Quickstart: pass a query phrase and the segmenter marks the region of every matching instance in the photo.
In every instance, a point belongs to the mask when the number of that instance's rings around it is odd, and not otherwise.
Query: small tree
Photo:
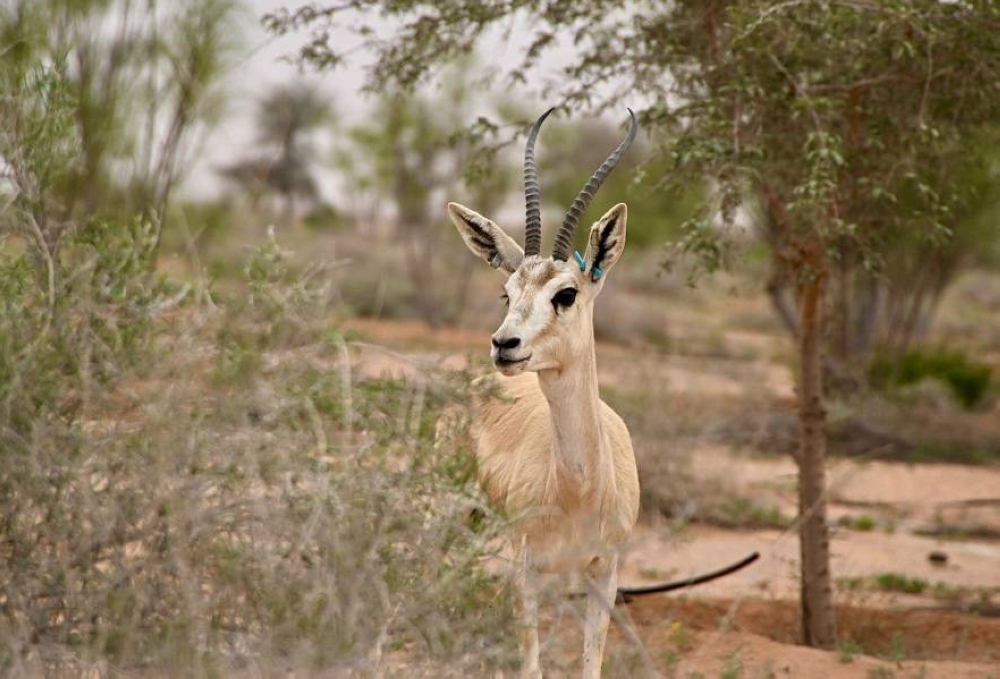
[[[466,75],[466,65],[451,70],[440,88],[429,87],[417,92],[389,91],[379,96],[367,121],[348,130],[337,149],[337,165],[342,169],[352,195],[364,195],[378,206],[375,211],[393,219],[399,241],[405,252],[405,270],[413,290],[413,300],[421,317],[434,324],[453,318],[461,311],[468,289],[467,281],[476,263],[463,257],[458,264],[440,255],[441,248],[450,248],[453,241],[440,239],[448,227],[441,220],[440,209],[445,195],[465,194],[485,210],[495,210],[504,202],[514,185],[512,166],[504,154],[491,154],[488,161],[474,158],[475,146],[467,135],[457,134],[470,118],[469,110],[474,89]],[[457,266],[461,282],[456,285],[441,283],[443,269],[454,271]],[[468,171],[474,159],[479,161],[472,176]]]
[[[46,188],[46,199],[59,208],[48,212],[52,219],[41,225],[52,245],[67,227],[98,215],[123,219],[138,212],[157,223],[153,251],[159,243],[163,217],[199,124],[211,122],[216,102],[216,87],[227,57],[235,46],[235,0],[184,0],[165,6],[152,0],[78,0],[74,2],[40,2],[17,0],[0,7],[0,113],[9,130],[0,147],[0,159],[23,150],[26,140],[13,127],[26,106],[34,105],[29,91],[19,90],[25,80],[53,65],[57,70],[51,87],[71,102],[73,114],[67,121],[79,143],[79,153],[68,160],[58,182]]]
[[[284,208],[284,220],[287,225],[294,219],[297,196],[314,203],[319,195],[310,168],[315,162],[316,152],[308,137],[329,120],[332,114],[329,104],[315,89],[303,84],[277,86],[259,101],[256,115],[257,141],[263,149],[257,153],[221,169],[220,174],[242,186],[251,196],[257,196],[262,192],[272,192],[282,197]]]
[[[382,3],[371,0],[279,13],[266,20],[275,31],[336,21],[349,12],[375,58],[370,74],[374,83],[414,84],[448,60],[473,50],[486,28],[513,17],[529,39],[524,59],[506,72],[511,81],[525,81],[562,35],[572,40],[578,51],[549,95],[572,107],[600,108],[628,94],[652,102],[643,113],[646,123],[677,136],[672,152],[676,177],[707,176],[716,185],[713,214],[693,223],[681,245],[716,266],[721,252],[713,221],[731,222],[741,207],[760,206],[771,234],[774,256],[784,272],[779,286],[793,286],[797,309],[786,314],[797,332],[800,444],[798,449],[803,639],[807,644],[828,647],[835,643],[825,504],[825,421],[822,358],[830,293],[881,269],[901,233],[930,248],[951,239],[957,210],[976,201],[968,185],[955,181],[966,162],[965,150],[981,134],[995,134],[1000,112],[996,75],[1000,70],[1000,7],[996,3],[893,0],[875,3],[785,2],[751,0],[638,3],[610,10],[599,2],[517,0],[505,4],[409,2]],[[340,63],[345,56],[320,35],[301,55],[323,67]],[[395,18],[395,35],[388,39],[364,19]]]
[[[1000,22],[1000,10],[986,5],[950,5],[932,2],[888,2],[873,6],[740,2],[704,5],[689,3],[675,11],[673,21],[694,28],[681,38],[667,38],[669,59],[687,102],[677,110],[659,109],[684,130],[675,155],[678,169],[693,169],[715,177],[727,199],[738,203],[755,196],[765,208],[774,257],[794,289],[798,307],[794,325],[798,340],[800,445],[798,450],[803,639],[810,645],[832,647],[836,637],[831,598],[824,464],[826,446],[823,361],[824,334],[832,330],[832,344],[845,359],[856,346],[851,337],[852,304],[857,288],[873,282],[886,259],[914,242],[931,252],[952,239],[956,210],[979,198],[976,187],[955,181],[968,164],[967,148],[976,135],[999,120],[993,73],[1000,67],[1000,40],[982,34],[982,26]],[[659,31],[645,32],[645,45],[662,55]],[[922,257],[925,267],[944,258]],[[831,310],[834,324],[825,323]]]

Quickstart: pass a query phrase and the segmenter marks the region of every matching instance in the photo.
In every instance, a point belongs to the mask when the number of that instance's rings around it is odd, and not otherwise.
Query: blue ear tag
[[[582,255],[578,251],[574,251],[574,258],[578,265],[581,271],[582,272],[586,270],[586,263]]]
[[[596,282],[601,278],[602,274],[602,270],[594,265],[591,270],[592,279]]]

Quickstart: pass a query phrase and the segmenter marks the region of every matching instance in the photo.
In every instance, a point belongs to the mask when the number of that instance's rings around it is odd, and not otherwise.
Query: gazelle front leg
[[[598,679],[601,675],[602,662],[611,609],[615,602],[618,578],[617,569],[619,556],[615,553],[609,557],[600,559],[588,569],[589,581],[584,636],[583,675],[584,679]]]
[[[525,678],[536,679],[541,677],[538,626],[538,603],[537,578],[532,566],[526,536],[523,536],[518,554],[518,581],[520,600],[520,624],[521,628],[519,645],[521,665],[521,676]]]

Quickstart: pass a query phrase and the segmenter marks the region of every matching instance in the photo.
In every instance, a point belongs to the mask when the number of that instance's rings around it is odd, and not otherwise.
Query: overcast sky
[[[228,96],[223,117],[206,138],[204,147],[197,151],[194,165],[182,185],[182,191],[186,196],[197,199],[209,199],[217,196],[222,187],[213,169],[253,152],[253,120],[258,100],[274,86],[299,81],[310,83],[329,96],[331,101],[343,100],[346,92],[356,96],[364,79],[359,69],[342,68],[325,74],[304,72],[283,58],[295,53],[309,34],[294,34],[278,37],[267,34],[261,26],[260,17],[267,12],[283,7],[294,8],[307,3],[302,0],[242,0],[246,8],[244,22],[244,47],[225,77],[222,85]],[[351,120],[352,112],[335,106],[339,115]],[[331,197],[330,188],[323,186],[322,193],[327,197]]]
[[[253,121],[258,101],[275,85],[302,81],[313,85],[329,97],[335,113],[341,122],[360,122],[372,104],[360,92],[364,79],[362,53],[354,57],[358,61],[322,74],[300,69],[288,60],[309,37],[308,31],[278,37],[265,33],[260,20],[265,13],[285,7],[291,10],[311,2],[307,0],[242,0],[245,10],[242,54],[227,73],[223,85],[228,96],[224,117],[205,139],[204,147],[200,148],[181,188],[183,194],[192,199],[211,199],[217,197],[223,186],[213,169],[253,153]],[[528,38],[516,23],[508,25],[509,31],[489,31],[479,42],[481,55],[488,55],[487,64],[519,63]],[[558,77],[559,70],[572,58],[573,46],[568,42],[554,46],[547,54],[545,67],[534,69],[533,79],[537,85],[545,80]],[[317,174],[322,195],[328,200],[336,198],[336,176],[328,170],[320,170]],[[331,134],[316,139],[321,154],[330,155]],[[356,41],[348,30],[338,34],[333,30],[333,40]],[[535,107],[541,113],[551,102],[539,101]],[[313,4],[323,6],[336,0],[313,0]]]

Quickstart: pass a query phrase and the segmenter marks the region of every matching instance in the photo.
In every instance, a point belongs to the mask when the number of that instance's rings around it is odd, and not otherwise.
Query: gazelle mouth
[[[500,368],[510,368],[525,364],[530,360],[531,356],[530,355],[524,358],[514,360],[503,358],[501,355],[494,359],[495,365]]]

